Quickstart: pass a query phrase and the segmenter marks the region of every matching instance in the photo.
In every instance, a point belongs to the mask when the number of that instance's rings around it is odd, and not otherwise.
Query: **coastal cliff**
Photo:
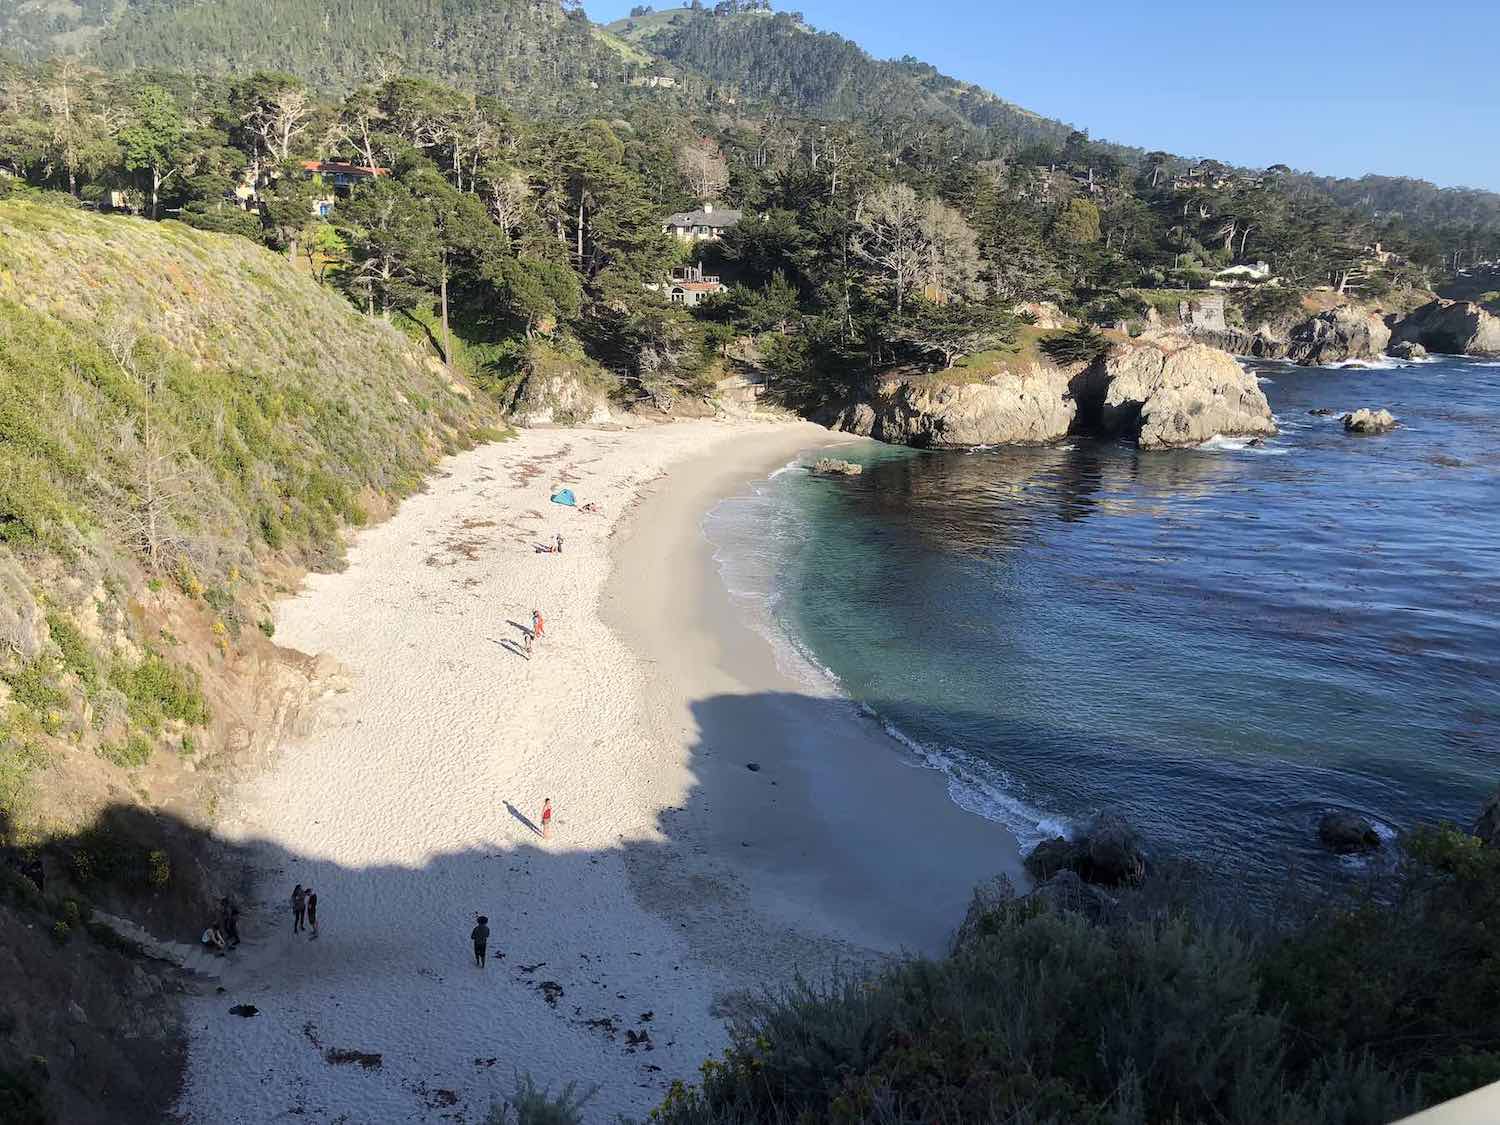
[[[1473,302],[1448,300],[1440,298],[1420,307],[1395,325],[1391,340],[1396,344],[1412,343],[1420,345],[1430,352],[1477,356],[1500,356],[1500,318]]]
[[[1041,359],[963,383],[942,375],[893,376],[874,380],[866,396],[834,413],[830,422],[835,428],[892,443],[924,448],[946,449],[1005,444],[1043,444],[1079,433],[1135,438],[1142,449],[1153,450],[1198,445],[1216,436],[1264,437],[1277,432],[1268,403],[1255,381],[1228,353],[1174,334],[1113,344],[1106,353],[1087,364],[1056,365]]]

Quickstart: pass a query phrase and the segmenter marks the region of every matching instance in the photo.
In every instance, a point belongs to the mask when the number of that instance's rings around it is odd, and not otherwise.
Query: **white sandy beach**
[[[542,1085],[600,1086],[586,1119],[644,1116],[672,1082],[721,1049],[734,993],[907,947],[933,952],[956,923],[973,881],[1018,866],[1008,833],[951,805],[942,776],[915,768],[847,708],[803,694],[777,671],[768,645],[733,618],[697,526],[712,501],[831,437],[809,424],[700,421],[619,431],[543,430],[455,457],[389,521],[358,536],[343,574],[315,576],[277,611],[277,642],[338,660],[350,687],[322,707],[313,729],[227,806],[223,834],[253,847],[260,891],[241,924],[246,942],[188,1005],[189,1069],[179,1111],[192,1123],[475,1121],[527,1071]],[[319,893],[320,937],[292,936],[288,895],[298,881]],[[492,929],[488,968],[474,967],[467,935],[481,912]],[[546,616],[546,633],[528,662],[518,645],[533,606]],[[600,517],[547,502],[560,483],[604,509]],[[551,840],[536,833],[544,796],[557,807]],[[557,531],[566,541],[561,557],[533,549]],[[379,1062],[339,1061],[341,1051],[379,1056]],[[257,1006],[253,1019],[228,1014],[237,1003]]]

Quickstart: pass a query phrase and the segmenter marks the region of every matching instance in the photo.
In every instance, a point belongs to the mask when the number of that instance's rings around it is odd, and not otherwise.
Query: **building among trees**
[[[664,233],[671,233],[681,242],[716,241],[721,238],[724,231],[738,226],[743,217],[743,211],[735,209],[716,209],[712,203],[706,203],[698,210],[673,214],[667,217],[663,226]]]

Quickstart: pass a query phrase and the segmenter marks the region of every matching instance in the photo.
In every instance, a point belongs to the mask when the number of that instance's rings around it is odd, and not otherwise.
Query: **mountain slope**
[[[99,0],[72,6],[49,0],[0,0],[0,37],[27,58],[67,50],[84,50],[100,65],[111,68],[156,66],[220,75],[263,69],[290,72],[325,90],[346,90],[393,68],[509,99],[519,108],[548,110],[598,86],[621,85],[632,51],[600,34],[581,12],[565,12],[557,0],[126,0],[118,6]]]
[[[855,43],[835,34],[812,30],[796,15],[761,10],[731,13],[677,9],[614,22],[606,30],[744,97],[816,115],[840,117],[913,116],[995,130],[1019,140],[1061,143],[1073,127],[1018,107],[977,86],[949,78],[927,64],[911,58],[894,61],[876,60]]]

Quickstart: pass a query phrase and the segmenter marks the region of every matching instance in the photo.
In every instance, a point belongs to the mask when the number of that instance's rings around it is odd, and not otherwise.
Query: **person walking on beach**
[[[542,834],[543,838],[550,838],[550,834],[553,811],[550,798],[544,799],[544,804],[541,816]]]
[[[555,533],[555,553],[560,554],[563,552],[563,538],[560,533]]]
[[[310,940],[315,940],[318,936],[317,909],[317,896],[314,890],[309,886],[306,890],[306,914],[307,924],[312,930]]]
[[[306,894],[301,884],[297,884],[292,892],[291,901],[294,918],[294,933],[300,932],[305,928],[304,923],[306,904]]]
[[[488,917],[480,914],[477,919],[477,923],[471,932],[471,936],[476,966],[482,969],[485,965],[487,945],[489,936]]]

